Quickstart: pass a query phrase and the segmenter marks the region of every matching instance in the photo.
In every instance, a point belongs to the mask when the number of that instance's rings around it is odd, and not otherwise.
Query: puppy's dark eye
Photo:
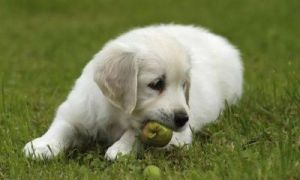
[[[159,78],[155,80],[149,84],[148,83],[148,87],[149,87],[154,90],[160,91],[160,92],[164,90],[165,86],[165,80],[163,78]]]

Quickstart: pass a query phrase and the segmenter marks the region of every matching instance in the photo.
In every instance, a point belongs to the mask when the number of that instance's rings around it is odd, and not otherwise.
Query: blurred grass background
[[[300,179],[300,46],[300,2],[296,0],[230,0],[226,1],[218,0],[163,0],[159,1],[143,0],[101,0],[97,1],[91,0],[0,0],[0,138],[0,179],[89,179],[93,178],[104,179],[142,179],[142,170],[149,164],[157,165],[162,171],[165,179]],[[50,162],[35,162],[24,158],[21,151],[25,143],[46,131],[51,122],[56,108],[65,98],[84,66],[106,41],[132,28],[158,23],[175,23],[200,25],[226,37],[241,50],[245,68],[245,92],[242,100],[238,107],[230,108],[221,116],[219,121],[204,128],[202,134],[195,135],[195,140],[190,150],[176,149],[170,152],[148,150],[144,159],[138,160],[133,157],[125,157],[114,164],[103,160],[103,150],[95,149],[70,157],[62,156]]]

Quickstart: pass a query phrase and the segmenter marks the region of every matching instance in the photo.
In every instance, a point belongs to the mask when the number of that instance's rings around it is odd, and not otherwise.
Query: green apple
[[[153,121],[148,121],[144,127],[143,126],[141,137],[141,141],[146,144],[150,146],[161,147],[162,147],[168,144],[172,138],[173,132],[172,130],[162,125],[157,122]]]
[[[146,167],[143,172],[143,176],[147,178],[148,179],[160,179],[161,175],[161,171],[160,170],[157,166],[151,165],[150,165]]]

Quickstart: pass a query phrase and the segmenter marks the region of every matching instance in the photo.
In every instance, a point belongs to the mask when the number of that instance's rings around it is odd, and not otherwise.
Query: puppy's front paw
[[[189,127],[187,127],[184,131],[180,132],[173,132],[173,135],[171,140],[170,143],[166,146],[163,148],[169,149],[173,147],[173,146],[180,147],[187,147],[187,148],[191,145],[192,141],[192,133]]]
[[[113,161],[117,159],[120,156],[128,154],[131,152],[132,147],[126,144],[122,144],[121,142],[117,142],[107,149],[105,156],[105,159]]]
[[[58,154],[61,150],[62,149],[59,143],[55,141],[49,141],[42,138],[37,138],[32,141],[27,143],[24,148],[23,151],[25,154],[25,156],[34,159],[50,159]]]
[[[193,141],[186,141],[180,138],[176,138],[178,139],[171,140],[169,144],[162,148],[167,149],[171,149],[173,147],[184,147],[189,148],[192,142]]]

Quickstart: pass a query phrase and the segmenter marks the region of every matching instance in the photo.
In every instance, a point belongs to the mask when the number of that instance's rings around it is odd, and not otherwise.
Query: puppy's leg
[[[31,141],[26,144],[23,150],[26,156],[35,159],[49,159],[55,156],[59,153],[65,149],[68,149],[71,144],[73,143],[72,141],[74,138],[75,132],[74,128],[69,122],[65,120],[66,112],[65,110],[64,112],[64,107],[61,106],[54,120],[54,121],[46,133],[42,136]]]
[[[180,132],[173,132],[173,135],[171,140],[168,145],[163,148],[165,148],[170,149],[168,148],[172,148],[172,146],[176,146],[178,147],[185,146],[189,146],[192,142],[192,132],[189,126],[187,127],[182,131]]]
[[[136,134],[134,130],[132,129],[128,129],[121,137],[118,141],[116,141],[113,145],[108,148],[106,152],[105,157],[108,160],[114,160],[116,159],[118,155],[122,155],[129,154],[131,151],[133,146],[136,139]]]
[[[27,157],[31,157],[34,159],[49,159],[54,156],[55,156],[59,153],[65,149],[69,147],[71,137],[73,133],[73,129],[72,128],[67,122],[63,121],[55,121],[44,135],[31,141],[26,144],[24,148],[24,152]]]

